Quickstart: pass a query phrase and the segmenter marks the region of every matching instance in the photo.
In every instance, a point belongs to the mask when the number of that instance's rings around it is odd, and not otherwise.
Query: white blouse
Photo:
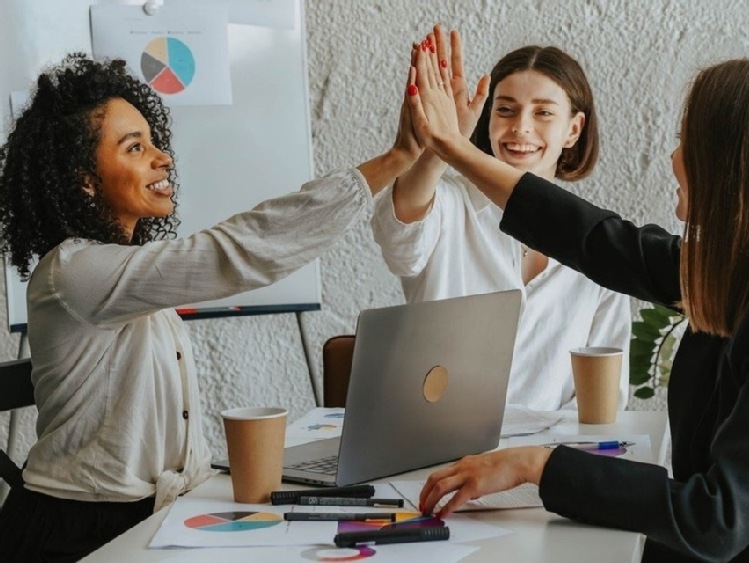
[[[128,246],[70,238],[44,256],[32,274],[28,289],[28,334],[33,364],[32,376],[38,410],[37,441],[30,451],[24,477],[26,488],[60,498],[93,501],[132,501],[156,495],[155,511],[211,476],[209,448],[202,433],[199,393],[190,341],[182,321],[172,308],[192,303],[221,298],[274,283],[319,256],[338,241],[346,230],[371,211],[372,197],[364,177],[355,168],[307,183],[298,192],[274,199],[187,238]]]
[[[628,361],[631,320],[628,297],[600,287],[581,274],[550,259],[545,270],[525,286],[522,279],[520,243],[499,230],[502,211],[469,181],[450,170],[438,183],[432,207],[423,220],[406,224],[395,218],[391,186],[376,199],[372,225],[375,239],[391,272],[400,277],[406,300],[410,302],[433,300],[519,288],[524,292],[524,302],[515,345],[506,402],[537,410],[553,410],[576,407],[569,352],[572,348],[584,346],[610,346],[624,349],[619,408],[624,409],[629,398]]]

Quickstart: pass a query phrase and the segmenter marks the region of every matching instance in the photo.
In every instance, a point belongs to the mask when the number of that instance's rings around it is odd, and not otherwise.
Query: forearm
[[[470,140],[458,134],[445,138],[437,139],[432,148],[440,157],[444,161],[473,182],[490,200],[503,209],[513,191],[523,172],[485,153],[473,145]]]
[[[525,481],[530,483],[539,484],[545,467],[552,452],[552,450],[548,448],[538,447],[530,447],[528,451],[527,461],[525,471]]]
[[[437,183],[444,172],[447,166],[439,157],[430,151],[425,151],[413,166],[403,174],[398,177],[393,188],[393,203],[396,218],[404,223],[410,223],[424,219],[433,201]]]
[[[376,194],[393,181],[397,177],[406,172],[413,165],[414,159],[407,153],[392,147],[390,150],[372,159],[361,164],[357,167],[366,180],[372,194]]]

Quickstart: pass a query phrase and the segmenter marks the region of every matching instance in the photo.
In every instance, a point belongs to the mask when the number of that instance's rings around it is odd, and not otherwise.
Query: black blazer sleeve
[[[520,180],[508,202],[500,227],[506,233],[585,275],[600,285],[616,291],[673,308],[680,299],[679,274],[680,238],[655,225],[649,225],[639,228],[610,211],[601,209],[551,183],[527,172]]]
[[[650,543],[657,542],[670,556],[657,561],[749,561],[749,341],[749,313],[730,339],[687,331],[676,354],[669,386],[669,413],[673,438],[674,479],[670,479],[665,469],[655,465],[599,456],[560,446],[551,455],[542,475],[539,492],[546,508],[566,517],[647,534]],[[522,177],[506,207],[501,228],[514,237],[577,270],[605,287],[669,306],[680,300],[679,277],[680,239],[653,225],[639,228],[608,211],[596,207],[542,179],[527,174]]]

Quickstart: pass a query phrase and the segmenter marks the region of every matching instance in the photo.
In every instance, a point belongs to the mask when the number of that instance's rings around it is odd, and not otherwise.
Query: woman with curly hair
[[[174,308],[192,302],[221,298],[271,284],[321,255],[372,208],[372,195],[410,166],[421,152],[410,130],[409,111],[402,111],[397,138],[391,150],[358,166],[305,184],[300,191],[269,201],[187,238],[175,239],[177,178],[173,165],[169,113],[158,96],[146,85],[127,73],[123,61],[97,62],[77,53],[39,77],[33,100],[17,121],[0,153],[0,231],[3,249],[22,276],[28,277],[28,336],[33,359],[33,380],[38,411],[37,442],[30,450],[28,461],[0,513],[0,550],[6,561],[74,561],[86,555],[211,476],[209,450],[202,433],[198,387],[189,337]]]

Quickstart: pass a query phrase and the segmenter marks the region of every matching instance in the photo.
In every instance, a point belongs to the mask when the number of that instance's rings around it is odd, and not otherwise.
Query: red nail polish
[[[408,95],[410,96],[414,96],[418,94],[418,89],[416,85],[414,84],[409,84],[407,90]]]
[[[431,53],[435,53],[436,51],[436,49],[434,45],[429,44],[428,46]]]
[[[448,65],[447,61],[443,59],[444,60],[440,60],[440,65],[442,68],[446,68]]]

